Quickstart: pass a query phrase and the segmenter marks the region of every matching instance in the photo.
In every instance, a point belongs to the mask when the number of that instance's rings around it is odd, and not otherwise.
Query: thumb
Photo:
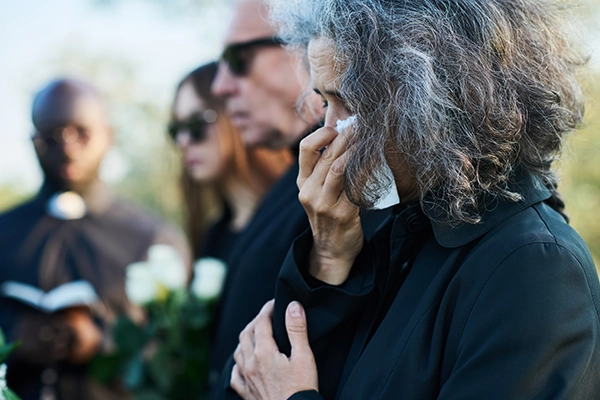
[[[292,349],[292,356],[295,352],[304,350],[308,348],[310,351],[310,346],[308,340],[306,317],[304,310],[300,303],[296,301],[294,301],[289,304],[287,308],[285,321],[288,335]]]

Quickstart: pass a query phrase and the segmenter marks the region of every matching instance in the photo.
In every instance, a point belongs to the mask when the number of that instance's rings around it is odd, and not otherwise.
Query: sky
[[[198,65],[218,57],[223,36],[230,17],[230,6],[216,0],[206,0],[206,7],[194,7],[184,14],[176,14],[150,0],[126,0],[112,1],[111,5],[100,5],[100,0],[0,0],[0,120],[2,124],[0,131],[0,186],[8,185],[23,192],[33,192],[42,180],[30,140],[33,127],[30,122],[30,104],[35,91],[54,78],[72,75],[71,67],[62,60],[72,57],[80,59],[104,57],[122,61],[133,68],[137,83],[142,85],[147,96],[156,96],[160,103],[168,104],[177,83],[183,75]]]

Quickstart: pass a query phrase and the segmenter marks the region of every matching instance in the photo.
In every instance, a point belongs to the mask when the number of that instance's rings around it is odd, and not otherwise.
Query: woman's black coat
[[[600,399],[600,290],[597,273],[585,243],[560,215],[543,202],[551,194],[533,177],[522,170],[514,179],[513,188],[524,196],[518,203],[499,200],[488,203],[481,223],[452,226],[430,221],[417,205],[403,210],[390,221],[361,252],[347,281],[339,287],[326,285],[309,276],[307,269],[312,236],[309,230],[295,242],[283,266],[277,288],[274,321],[275,336],[282,350],[290,351],[284,324],[285,308],[290,301],[299,300],[306,308],[310,341],[318,363],[320,392],[301,392],[292,396],[294,400],[327,398],[350,399]]]

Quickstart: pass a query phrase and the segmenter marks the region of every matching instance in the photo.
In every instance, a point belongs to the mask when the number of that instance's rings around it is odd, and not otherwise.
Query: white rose
[[[4,394],[3,393],[6,388],[7,388],[6,379],[6,372],[7,368],[6,364],[2,364],[1,366],[0,364],[0,400],[5,400]]]
[[[210,300],[218,297],[221,292],[224,282],[227,268],[225,263],[221,260],[209,257],[198,259],[194,266],[194,278],[191,287],[191,291],[197,298],[205,300]]]
[[[127,296],[132,303],[139,305],[144,305],[156,299],[158,292],[158,288],[152,271],[145,262],[138,262],[130,264],[127,268],[125,287]]]
[[[167,289],[174,290],[185,288],[187,281],[187,273],[185,265],[181,256],[177,250],[173,246],[161,244],[157,244],[150,247],[148,251],[148,263],[153,275],[158,283],[164,285]]]

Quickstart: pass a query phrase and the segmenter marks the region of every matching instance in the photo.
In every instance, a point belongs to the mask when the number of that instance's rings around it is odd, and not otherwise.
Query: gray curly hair
[[[350,112],[357,115],[356,133],[349,144],[351,155],[345,174],[345,190],[350,200],[361,208],[369,208],[381,196],[391,179],[385,168],[385,143],[394,143],[394,151],[405,160],[417,182],[422,202],[441,208],[452,222],[478,223],[483,208],[482,197],[492,195],[518,201],[522,195],[509,190],[508,181],[514,169],[520,165],[540,178],[547,187],[556,188],[557,179],[550,167],[560,151],[564,135],[577,127],[583,115],[583,98],[574,73],[585,61],[569,43],[561,26],[560,5],[544,0],[279,0],[273,4],[272,17],[279,28],[281,36],[292,45],[306,46],[311,39],[322,37],[335,41],[334,61],[340,73],[338,89]]]

